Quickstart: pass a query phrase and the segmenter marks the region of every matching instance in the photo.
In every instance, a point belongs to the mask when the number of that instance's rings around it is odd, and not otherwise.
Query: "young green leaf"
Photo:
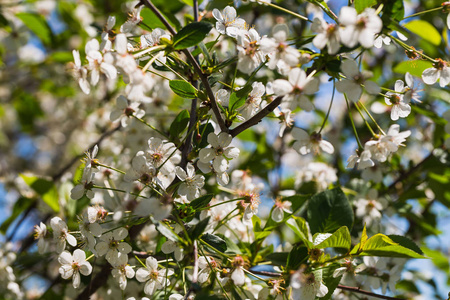
[[[207,233],[203,235],[202,235],[201,239],[207,244],[213,248],[214,248],[221,252],[225,252],[227,249],[227,243],[221,238],[216,235],[215,235]]]
[[[51,30],[46,21],[41,15],[30,13],[19,13],[15,15],[45,44],[48,45],[52,42],[52,34]]]
[[[365,244],[362,246],[359,244],[355,246],[351,252],[351,254],[355,254],[361,256],[371,256],[394,257],[417,258],[425,258],[424,256],[415,251],[405,247],[395,242],[389,237],[385,235],[381,234],[376,234],[367,240]]]
[[[25,183],[37,193],[41,196],[42,200],[55,212],[60,212],[59,202],[59,198],[57,189],[53,181],[46,179],[37,177],[37,176],[21,174],[21,176]]]
[[[317,249],[332,248],[343,248],[349,250],[351,246],[351,238],[350,233],[347,227],[345,226],[344,226],[340,228],[330,236],[325,239],[318,244],[313,246],[313,248]],[[316,234],[313,238],[314,241],[316,241],[316,237],[321,234]]]
[[[196,45],[204,39],[213,27],[212,23],[204,22],[195,22],[189,24],[181,29],[173,38],[173,46],[175,50],[180,50],[188,48]]]
[[[189,83],[185,81],[181,80],[172,80],[169,82],[169,86],[173,92],[179,96],[184,98],[193,99],[197,97],[197,89]]]
[[[424,40],[425,40],[431,43],[436,46],[440,45],[441,41],[442,41],[440,33],[439,33],[435,27],[426,21],[424,20],[413,20],[404,25],[404,27],[405,27],[417,35]]]

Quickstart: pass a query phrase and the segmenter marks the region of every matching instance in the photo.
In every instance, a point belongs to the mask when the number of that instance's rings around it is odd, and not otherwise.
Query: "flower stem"
[[[384,135],[385,135],[385,132],[383,130],[376,121],[367,109],[364,104],[360,101],[358,102],[369,117],[374,123],[377,127],[380,132]]]
[[[133,117],[137,120],[144,124],[150,128],[154,130],[163,136],[168,139],[169,137],[164,133],[157,129],[152,125],[148,123],[142,119],[134,115],[131,116]]]
[[[399,39],[395,37],[390,34],[387,34],[388,38],[389,37],[396,42],[407,51],[412,51],[435,64],[436,60],[410,46],[405,43]]]
[[[374,138],[375,136],[376,138],[376,134],[375,133],[368,122],[367,121],[362,112],[356,103],[354,104],[356,105],[354,105],[360,115],[364,121],[366,125],[366,126],[369,130]]]
[[[344,94],[345,99],[347,104],[348,112],[349,117],[351,122],[352,127],[358,146],[360,150],[364,149],[364,148],[361,143],[355,126],[353,118],[351,114],[351,112],[349,102],[347,96]]]
[[[442,6],[438,7],[427,10],[415,13],[411,15],[405,17],[401,20],[405,20],[405,19],[417,16],[431,12],[439,10],[442,10]]]
[[[100,163],[95,163],[99,166],[115,171],[122,174],[126,174],[127,173],[123,171],[110,166],[105,165]]]
[[[334,98],[335,92],[335,82],[333,78],[333,89],[330,104],[327,113],[320,129],[318,132],[318,134],[320,134],[324,127],[328,119],[330,113]]]
[[[256,1],[260,4],[266,5],[268,6],[284,12],[289,14],[297,18],[310,22],[313,22],[306,17],[282,7],[269,2],[269,3],[259,0]]]

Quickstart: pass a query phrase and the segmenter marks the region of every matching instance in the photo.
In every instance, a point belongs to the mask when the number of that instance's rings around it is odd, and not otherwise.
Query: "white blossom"
[[[181,196],[186,196],[188,200],[192,200],[200,196],[200,190],[204,184],[204,177],[195,173],[195,169],[192,164],[188,163],[186,167],[186,171],[181,168],[182,167],[177,166],[175,171],[177,176],[182,182],[179,187],[178,192]]]
[[[313,45],[319,49],[323,49],[326,45],[328,54],[333,55],[337,53],[340,48],[340,39],[339,28],[337,24],[330,24],[321,18],[315,17],[313,23],[311,27],[312,31],[319,33],[314,37],[313,41]]]
[[[208,134],[207,140],[211,147],[212,148],[204,148],[200,150],[199,155],[199,160],[204,163],[213,162],[213,166],[215,171],[219,173],[225,172],[228,168],[228,159],[238,158],[240,151],[238,148],[229,146],[232,140],[232,136],[228,133],[222,132],[218,135],[217,135],[212,132]]]
[[[69,251],[64,251],[59,255],[58,260],[62,266],[58,269],[60,274],[63,279],[68,279],[72,277],[73,285],[74,288],[78,288],[80,284],[80,273],[85,276],[88,276],[92,271],[92,267],[90,263],[86,261],[86,255],[84,251],[79,249],[77,249],[73,252],[73,256]]]
[[[45,241],[45,237],[47,233],[47,228],[45,224],[41,222],[40,223],[40,224],[34,226],[34,232],[35,230],[34,238],[38,240],[38,252],[42,255],[45,251],[47,247],[47,243]]]
[[[270,54],[270,59],[268,65],[269,69],[275,69],[277,65],[280,61],[291,67],[295,66],[299,63],[299,59],[300,55],[299,51],[293,47],[287,44],[287,40],[289,35],[289,31],[286,24],[278,24],[273,27],[272,34],[273,32],[273,38],[263,37],[260,42],[260,49],[265,53]]]
[[[95,248],[98,256],[102,256],[106,254],[106,260],[113,265],[117,265],[120,256],[124,255],[126,256],[132,249],[128,243],[121,241],[126,238],[129,232],[124,228],[119,228],[112,231],[113,232],[108,232],[104,234],[100,238],[100,242],[98,242]]]
[[[117,261],[115,262],[114,267],[111,271],[111,274],[117,281],[121,290],[125,290],[125,289],[127,285],[127,278],[130,279],[134,277],[135,273],[135,272],[132,267],[128,264],[128,257],[125,255],[121,255]]]
[[[398,117],[405,118],[410,114],[411,110],[409,103],[405,102],[403,93],[404,89],[404,82],[401,80],[397,80],[395,84],[395,93],[391,92],[386,93],[385,101],[387,105],[392,105],[391,112],[391,118],[394,122],[400,118]]]
[[[361,85],[364,85],[367,91],[371,94],[379,94],[380,90],[379,86],[375,82],[367,80],[368,74],[362,73],[359,70],[356,61],[348,59],[343,61],[341,65],[341,69],[344,74],[346,78],[340,81],[336,82],[336,89],[340,92],[346,94],[351,101],[356,102],[361,98],[362,93],[362,89]]]
[[[282,79],[278,79],[273,82],[273,88],[275,95],[280,96],[289,95],[282,100],[286,103],[288,108],[292,110],[296,109],[297,105],[301,108],[307,111],[310,111],[314,109],[314,106],[310,100],[304,95],[311,95],[315,93],[319,90],[319,79],[312,77],[313,73],[308,76],[306,74],[302,69],[298,68],[294,68],[289,71],[288,80]]]
[[[324,297],[328,292],[328,288],[323,284],[322,279],[322,271],[321,269],[308,273],[306,273],[301,269],[294,273],[291,277],[290,286],[292,289],[292,300],[313,300],[317,297]]]
[[[136,275],[136,279],[140,282],[146,282],[144,289],[145,294],[150,295],[154,294],[155,290],[164,288],[170,284],[170,280],[166,277],[173,275],[174,271],[171,269],[165,269],[163,268],[158,270],[158,263],[156,259],[150,256],[146,260],[146,268],[141,268],[137,270]]]
[[[321,135],[317,133],[314,133],[310,135],[304,130],[296,127],[292,131],[292,135],[296,141],[293,146],[296,151],[303,155],[313,152],[313,154],[319,154],[321,150],[325,152],[330,154],[334,153],[334,149],[333,145],[329,142],[322,139]]]
[[[422,76],[423,81],[427,84],[431,85],[435,83],[439,80],[439,84],[442,88],[449,84],[450,82],[450,69],[448,66],[448,62],[444,61],[441,59],[436,59],[436,62],[434,63],[432,68],[429,68],[423,71]]]
[[[214,9],[212,13],[214,17],[217,21],[216,26],[217,31],[222,34],[226,34],[232,37],[236,38],[236,37],[240,30],[245,30],[247,26],[245,20],[237,17],[236,9],[232,7],[227,5],[221,13],[218,9]]]
[[[260,48],[260,42],[261,38],[259,34],[256,30],[252,28],[248,31],[242,31],[238,33],[237,38],[238,62],[237,66],[240,71],[246,74],[249,74],[255,70],[259,65],[265,61],[265,53]]]
[[[56,248],[56,253],[60,253],[64,251],[66,244],[66,240],[71,246],[75,247],[77,243],[76,239],[73,235],[69,233],[68,228],[66,224],[61,218],[57,217],[53,217],[50,222],[53,232],[53,236],[57,243]]]
[[[346,46],[352,48],[359,42],[363,47],[368,48],[373,46],[375,35],[381,31],[383,25],[381,18],[377,15],[375,10],[371,8],[366,8],[362,13],[358,15],[355,8],[347,6],[341,8],[339,17],[339,21],[341,25],[340,32],[341,42]]]

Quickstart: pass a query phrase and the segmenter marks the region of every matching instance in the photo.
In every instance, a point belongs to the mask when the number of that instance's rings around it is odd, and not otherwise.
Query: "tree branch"
[[[238,134],[252,126],[256,125],[257,124],[266,116],[276,108],[281,102],[283,98],[283,96],[279,96],[255,115],[251,118],[245,122],[233,129],[229,132],[233,137],[237,136]]]
[[[202,83],[206,90],[209,100],[210,98],[211,107],[215,116],[217,120],[218,124],[222,131],[227,132],[229,131],[222,117],[213,92],[205,74],[202,72],[201,68],[195,59],[190,52],[186,49],[181,50],[185,55],[192,65],[195,71],[198,75]],[[172,35],[176,35],[176,30],[170,25],[166,19],[152,3],[148,0],[141,0],[136,6],[144,5],[150,9],[161,21],[166,27]]]
[[[377,298],[381,299],[392,300],[406,300],[401,298],[396,298],[388,296],[378,294],[363,290],[362,290],[358,287],[352,287],[340,285],[338,285],[337,288],[340,288],[338,289],[349,291],[366,295]]]

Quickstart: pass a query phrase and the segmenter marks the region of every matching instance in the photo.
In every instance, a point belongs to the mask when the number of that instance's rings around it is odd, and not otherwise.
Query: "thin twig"
[[[363,290],[362,290],[358,287],[352,287],[340,285],[338,285],[337,288],[339,288],[339,289],[353,292],[362,294],[381,299],[392,300],[405,300],[407,299],[400,298],[396,298],[388,296],[382,295],[367,291]]]
[[[281,102],[283,98],[283,96],[279,96],[255,115],[251,118],[249,119],[245,122],[233,129],[229,132],[233,137],[237,136],[238,134],[247,129],[257,124],[266,116],[276,108]]]

